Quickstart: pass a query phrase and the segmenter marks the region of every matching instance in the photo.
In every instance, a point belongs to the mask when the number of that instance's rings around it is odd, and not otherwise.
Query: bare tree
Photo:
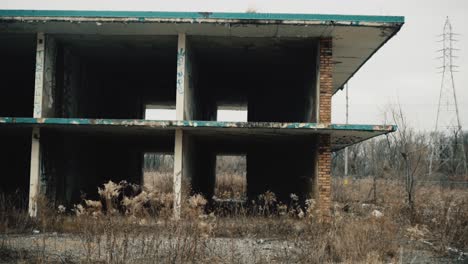
[[[397,108],[390,108],[390,112],[393,122],[398,126],[398,130],[394,133],[391,133],[387,138],[387,142],[390,149],[392,145],[399,154],[402,160],[402,171],[405,176],[405,188],[407,196],[407,201],[411,211],[414,207],[414,190],[415,180],[414,182],[415,175],[420,169],[421,161],[423,160],[423,156],[427,147],[424,142],[420,142],[422,139],[416,136],[414,130],[408,126],[406,117],[404,114],[400,104],[398,104]]]

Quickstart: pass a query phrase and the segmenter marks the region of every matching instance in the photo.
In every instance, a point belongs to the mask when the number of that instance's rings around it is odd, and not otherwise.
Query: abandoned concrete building
[[[376,51],[397,33],[405,21],[403,17],[295,14],[153,12],[10,10],[0,10],[0,159],[1,175],[0,192],[24,194],[32,217],[36,214],[35,196],[44,194],[57,204],[71,205],[78,202],[82,193],[95,193],[98,186],[109,180],[142,183],[142,161],[144,153],[160,152],[174,155],[173,191],[175,195],[174,212],[180,214],[182,182],[187,180],[194,192],[213,197],[216,155],[223,154],[245,155],[247,162],[246,170],[247,194],[250,198],[269,190],[284,199],[294,192],[302,198],[315,197],[321,210],[327,215],[331,201],[331,164],[332,152],[373,137],[395,131],[394,125],[333,124],[331,118],[331,99]],[[247,120],[239,122],[218,120],[217,111],[223,109],[245,109]],[[155,120],[145,117],[147,107],[174,110],[173,120]]]

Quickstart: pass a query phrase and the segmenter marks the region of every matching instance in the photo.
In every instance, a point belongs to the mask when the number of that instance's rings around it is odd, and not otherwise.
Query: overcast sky
[[[455,32],[460,34],[456,46],[460,49],[457,53],[456,65],[460,66],[459,71],[455,76],[455,81],[463,127],[467,130],[468,122],[468,0],[363,0],[359,1],[343,0],[288,0],[234,0],[226,1],[220,0],[172,1],[144,0],[110,0],[106,1],[92,0],[77,0],[73,1],[63,0],[0,0],[1,9],[113,10],[158,11],[185,11],[244,12],[248,9],[254,9],[259,13],[300,13],[333,14],[392,15],[405,15],[406,22],[401,31],[369,60],[349,82],[350,110],[349,123],[378,124],[384,121],[383,113],[389,104],[400,103],[413,127],[424,130],[430,130],[434,127],[441,75],[437,73],[441,62],[435,59],[438,55],[435,51],[441,48],[437,40],[442,31],[445,19],[449,15]],[[333,123],[345,123],[345,99],[344,92],[340,91],[333,97]]]

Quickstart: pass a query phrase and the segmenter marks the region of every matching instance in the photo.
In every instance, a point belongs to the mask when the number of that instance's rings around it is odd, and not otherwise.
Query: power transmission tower
[[[458,175],[467,173],[467,161],[464,146],[464,138],[462,128],[460,121],[460,114],[458,108],[454,77],[455,68],[458,68],[453,64],[454,52],[458,50],[453,47],[453,43],[457,41],[454,36],[458,35],[452,32],[452,26],[447,16],[442,37],[443,48],[437,52],[442,52],[441,59],[443,63],[441,67],[442,78],[439,97],[438,108],[436,119],[435,129],[432,135],[432,147],[429,165],[429,175],[437,171],[442,171],[449,175]]]

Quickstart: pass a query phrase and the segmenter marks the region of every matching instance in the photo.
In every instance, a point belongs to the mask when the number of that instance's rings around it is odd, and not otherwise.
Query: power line
[[[344,176],[347,177],[348,175],[348,147],[345,147],[344,152]],[[349,112],[348,113],[349,108],[349,104],[348,89],[348,83],[346,83],[346,124],[348,124]]]

